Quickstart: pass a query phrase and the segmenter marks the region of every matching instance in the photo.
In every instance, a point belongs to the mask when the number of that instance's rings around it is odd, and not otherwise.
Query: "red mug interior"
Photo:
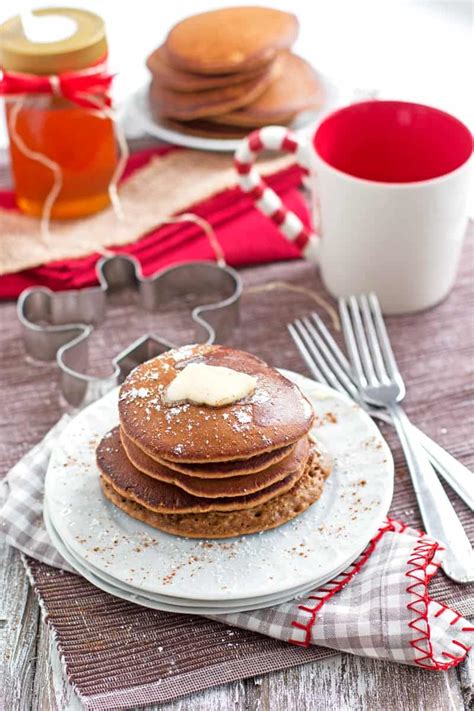
[[[408,102],[371,100],[354,104],[336,111],[328,116],[317,129],[313,141],[316,152],[323,160],[335,169],[356,177],[372,181],[394,183],[405,183],[428,180],[450,173],[464,164],[472,154],[473,142],[469,129],[457,119],[447,113],[427,106]]]

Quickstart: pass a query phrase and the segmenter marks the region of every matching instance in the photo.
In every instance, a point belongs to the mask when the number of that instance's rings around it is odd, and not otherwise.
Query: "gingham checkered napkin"
[[[388,520],[358,559],[341,575],[303,598],[262,610],[222,615],[213,618],[228,624],[248,629],[301,646],[313,644],[360,655],[400,662],[434,670],[445,670],[459,663],[467,654],[474,629],[467,620],[448,607],[429,598],[427,589],[429,581],[439,568],[444,549],[438,542],[396,521]],[[44,477],[52,448],[70,418],[65,415],[42,441],[12,468],[4,482],[3,503],[0,512],[0,522],[8,543],[34,558],[59,568],[72,570],[53,547],[43,524],[42,511]]]

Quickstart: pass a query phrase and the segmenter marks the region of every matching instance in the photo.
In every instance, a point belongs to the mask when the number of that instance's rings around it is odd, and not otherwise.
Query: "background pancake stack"
[[[149,56],[147,65],[152,75],[150,90],[150,104],[153,115],[161,122],[182,132],[210,137],[229,138],[245,136],[250,129],[273,123],[289,124],[303,111],[320,107],[323,98],[320,84],[313,68],[304,60],[289,51],[298,34],[298,23],[295,15],[262,7],[234,7],[208,12],[190,17],[176,25],[169,33],[164,43]]]
[[[220,346],[194,345],[168,352],[136,368],[122,385],[119,402],[120,424],[103,438],[96,451],[103,492],[114,504],[134,517],[169,533],[191,537],[222,538],[274,528],[295,517],[319,498],[329,469],[308,437],[314,418],[312,407],[296,386],[262,361],[249,354]],[[251,396],[229,405],[212,407],[190,403],[172,404],[166,402],[164,395],[169,384],[190,361],[228,367],[252,375],[257,381],[257,387]]]

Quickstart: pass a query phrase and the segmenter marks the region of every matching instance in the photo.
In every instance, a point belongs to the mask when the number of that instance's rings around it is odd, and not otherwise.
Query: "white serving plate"
[[[313,584],[300,590],[288,592],[267,599],[257,598],[238,601],[211,603],[188,601],[178,598],[148,594],[144,594],[138,589],[119,583],[106,574],[97,572],[90,564],[79,559],[66,547],[55,530],[50,520],[49,515],[45,509],[44,519],[48,533],[57,550],[70,565],[83,577],[96,587],[114,596],[142,606],[167,612],[172,612],[181,614],[218,615],[241,612],[270,607],[287,602],[297,597],[302,597],[317,586]]]
[[[79,413],[63,432],[51,458],[45,482],[45,493],[52,522],[59,536],[80,561],[88,561],[94,568],[107,574],[120,583],[137,588],[144,593],[206,602],[227,601],[283,594],[312,585],[315,580],[328,579],[355,559],[380,526],[389,509],[393,487],[393,463],[390,451],[376,426],[364,411],[347,398],[329,388],[297,374],[283,371],[285,375],[297,383],[313,404],[317,415],[325,421],[317,428],[317,437],[334,458],[334,470],[326,483],[322,498],[295,520],[271,531],[229,539],[214,541],[181,538],[158,531],[130,517],[115,507],[102,495],[95,458],[95,448],[102,435],[118,423],[117,388]],[[335,418],[324,418],[330,412]]]
[[[44,512],[44,520],[49,535],[56,548],[69,564],[96,586],[114,595],[145,606],[151,602],[153,608],[169,611],[173,608],[177,612],[185,611],[189,614],[222,614],[266,607],[276,605],[304,595],[321,586],[329,580],[334,578],[353,561],[350,561],[324,578],[315,581],[302,587],[290,589],[281,594],[227,601],[214,601],[210,607],[208,601],[146,593],[142,590],[131,585],[123,583],[107,573],[93,566],[89,560],[81,559],[66,546],[53,526],[45,501]]]

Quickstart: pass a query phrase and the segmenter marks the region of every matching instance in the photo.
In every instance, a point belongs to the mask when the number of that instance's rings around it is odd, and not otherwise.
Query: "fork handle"
[[[417,427],[410,422],[413,436],[417,438],[425,451],[432,465],[445,481],[457,494],[471,510],[474,510],[474,474],[464,465]],[[385,408],[379,408],[371,407],[360,401],[361,406],[367,410],[371,417],[381,420],[388,424],[393,425],[392,417],[387,413]]]
[[[413,428],[407,416],[398,404],[387,408],[390,413],[404,452],[424,525],[427,534],[443,543],[446,547],[446,551],[442,566],[445,573],[455,581],[464,583],[474,580],[474,553],[461,523],[421,445],[417,439],[413,437]]]
[[[411,424],[412,429],[416,437],[428,455],[431,463],[439,474],[441,475],[448,485],[452,488],[471,510],[474,510],[474,476],[472,472],[448,452],[419,429],[415,425]]]

